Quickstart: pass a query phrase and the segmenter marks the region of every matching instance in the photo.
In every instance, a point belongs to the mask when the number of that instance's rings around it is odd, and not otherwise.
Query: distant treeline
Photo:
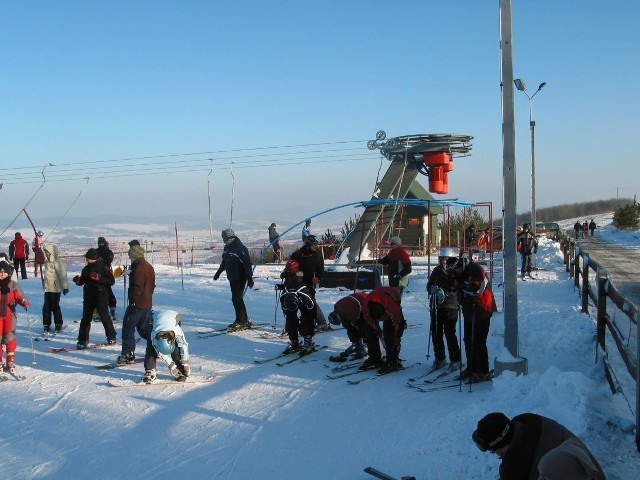
[[[567,204],[556,206],[536,209],[536,222],[553,222],[564,219],[581,218],[587,219],[595,215],[612,212],[621,207],[633,204],[633,199],[627,198],[614,198],[606,200],[599,200],[581,203]],[[531,211],[517,215],[517,224],[522,224],[531,221]]]

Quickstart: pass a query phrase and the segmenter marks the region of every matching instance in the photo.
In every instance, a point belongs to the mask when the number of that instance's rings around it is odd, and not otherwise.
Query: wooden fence
[[[598,346],[604,354],[604,359],[605,372],[612,392],[617,393],[621,391],[621,387],[615,379],[615,375],[608,358],[606,340],[608,331],[631,377],[635,380],[636,394],[635,416],[636,420],[636,445],[640,453],[640,376],[639,363],[640,341],[640,330],[639,326],[640,310],[633,302],[624,297],[609,278],[605,267],[592,258],[587,250],[566,235],[562,242],[562,248],[566,269],[574,280],[575,286],[579,289],[581,298],[581,309],[583,313],[589,314],[589,300],[593,301],[596,311],[596,338]],[[629,319],[630,330],[635,324],[636,334],[636,348],[635,352],[631,349],[618,327],[612,320],[614,307]],[[596,362],[598,350],[596,348]]]

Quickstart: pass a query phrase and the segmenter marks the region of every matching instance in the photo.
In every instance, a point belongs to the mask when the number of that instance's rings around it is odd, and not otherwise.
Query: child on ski
[[[6,369],[12,373],[15,368],[15,353],[17,345],[16,332],[16,319],[13,305],[17,303],[28,310],[30,306],[29,302],[23,295],[21,289],[17,283],[11,279],[14,269],[12,266],[4,262],[0,262],[0,333],[1,337],[0,348],[0,371],[2,371],[1,359],[2,355],[2,345],[6,345]]]
[[[67,273],[64,265],[58,255],[58,249],[54,244],[49,244],[44,247],[44,257],[45,257],[43,282],[44,294],[43,311],[42,309],[43,320],[44,336],[50,334],[51,320],[52,315],[55,327],[55,334],[59,333],[62,328],[63,320],[60,304],[61,293],[65,295],[69,292]]]
[[[144,361],[145,373],[142,379],[143,383],[152,383],[156,378],[156,361],[158,357],[162,358],[167,364],[171,373],[178,382],[184,382],[189,377],[190,373],[188,344],[181,326],[181,317],[177,311],[169,310],[152,312],[149,328],[150,333],[146,336],[147,344]]]
[[[79,330],[76,347],[78,350],[87,348],[89,341],[89,336],[94,308],[97,310],[104,328],[107,339],[107,344],[111,345],[116,343],[116,332],[108,310],[108,292],[107,287],[112,286],[115,282],[111,269],[107,266],[99,256],[96,248],[90,248],[85,255],[87,264],[82,270],[80,275],[76,275],[73,279],[74,283],[79,286],[83,286],[83,312]]]

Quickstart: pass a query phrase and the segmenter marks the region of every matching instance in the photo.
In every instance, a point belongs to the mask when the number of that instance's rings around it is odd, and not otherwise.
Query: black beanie
[[[135,239],[128,242],[129,247],[140,246],[140,242],[137,240]]]
[[[86,252],[85,257],[86,259],[95,260],[96,260],[99,258],[98,254],[97,249],[93,248],[91,248]]]
[[[476,430],[473,435],[476,442],[484,446],[488,450],[494,451],[508,444],[513,436],[512,422],[507,416],[500,412],[494,412],[488,414],[479,421]]]

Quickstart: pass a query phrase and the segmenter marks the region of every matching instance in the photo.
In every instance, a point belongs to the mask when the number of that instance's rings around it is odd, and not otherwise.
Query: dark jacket
[[[355,292],[339,300],[334,304],[333,311],[339,315],[343,321],[347,321],[354,326],[360,324],[363,317],[363,312],[364,304],[368,295],[366,292]]]
[[[312,289],[314,288],[313,279],[315,277],[321,279],[324,274],[324,261],[322,255],[318,250],[314,251],[306,246],[292,252],[291,259],[298,261],[300,265],[300,269],[303,273],[303,281],[308,287]]]
[[[80,285],[84,285],[83,292],[83,296],[90,298],[96,298],[104,294],[106,300],[108,295],[107,287],[114,285],[115,281],[110,268],[106,265],[102,259],[98,259],[95,262],[87,264],[82,270],[79,276],[80,278]],[[93,271],[101,277],[98,281],[91,280],[90,276]]]
[[[379,259],[379,263],[388,266],[388,270],[389,286],[399,286],[400,279],[407,276],[411,273],[412,269],[410,257],[407,253],[401,246],[397,245],[389,251],[387,255]]]
[[[538,244],[537,239],[528,231],[524,231],[517,237],[517,249],[521,255],[530,255],[534,252],[537,252]]]
[[[502,460],[499,471],[501,480],[535,480],[539,477],[537,467],[542,457],[549,451],[557,447],[569,438],[579,439],[569,430],[552,419],[531,413],[527,413],[516,416],[512,419],[514,426],[514,436]],[[604,480],[605,477],[595,458],[589,454],[594,464],[599,469],[600,473],[597,479]]]
[[[445,296],[443,303],[438,305],[438,309],[455,310],[457,311],[459,306],[458,297],[458,284],[456,280],[453,276],[446,273],[444,269],[440,264],[433,269],[426,286],[427,291],[431,294],[431,287],[434,286],[441,288],[444,292]]]
[[[464,313],[465,309],[471,310],[478,306],[477,313],[484,313],[490,316],[498,310],[495,301],[488,278],[484,269],[478,262],[471,261],[462,272],[460,277],[457,279],[459,287],[459,301]]]
[[[148,263],[144,257],[132,261],[130,274],[129,276],[130,282],[128,290],[129,305],[142,309],[150,310],[152,307],[152,297],[155,287],[155,272],[153,267]]]
[[[368,325],[376,330],[379,330],[379,321],[390,321],[395,327],[401,327],[405,325],[405,322],[401,306],[401,293],[396,289],[392,287],[378,287],[368,294],[364,307],[364,317]],[[377,320],[372,318],[369,314],[369,305],[372,301],[383,306],[385,312],[382,318]]]
[[[237,281],[246,281],[252,277],[252,265],[248,249],[244,245],[238,237],[230,237],[230,241],[224,246],[221,263],[216,274],[218,276],[225,270],[227,274],[227,278],[230,282]]]
[[[269,243],[271,244],[279,237],[279,233],[277,232],[275,227],[270,227],[268,228],[269,238]]]
[[[110,268],[114,258],[114,256],[113,251],[109,248],[109,244],[107,243],[103,246],[98,246],[97,251],[98,255],[104,262]]]

